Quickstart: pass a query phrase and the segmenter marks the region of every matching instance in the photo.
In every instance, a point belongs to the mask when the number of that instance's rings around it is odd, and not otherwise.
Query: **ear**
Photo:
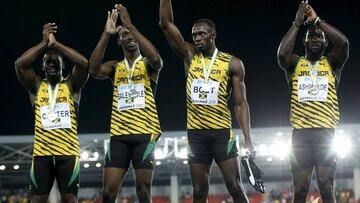
[[[45,60],[42,60],[42,71],[45,71]]]
[[[303,46],[306,47],[306,41],[307,43],[306,39],[306,36],[304,36],[302,40]]]
[[[122,44],[120,38],[118,36],[117,42],[120,47]]]
[[[325,47],[327,47],[329,42],[327,38],[325,38]]]

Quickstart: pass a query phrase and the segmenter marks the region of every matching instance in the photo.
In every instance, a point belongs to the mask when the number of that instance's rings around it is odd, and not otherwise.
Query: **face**
[[[62,58],[60,55],[53,53],[46,53],[43,59],[43,70],[45,71],[46,75],[51,76],[61,75],[62,73],[62,68],[64,67],[64,63]]]
[[[131,33],[128,29],[123,27],[119,32],[118,43],[118,44],[123,46],[124,49],[131,51],[138,49],[138,44],[137,42]]]
[[[320,28],[316,27],[311,27],[306,34],[305,39],[305,46],[309,51],[314,52],[323,52],[327,44],[326,38],[324,33]]]
[[[199,24],[195,24],[192,29],[192,36],[195,47],[201,52],[210,49],[212,44],[215,37],[215,34],[213,30],[205,23],[197,23]]]

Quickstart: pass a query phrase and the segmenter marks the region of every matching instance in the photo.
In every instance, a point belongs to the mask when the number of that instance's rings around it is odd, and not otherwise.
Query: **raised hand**
[[[49,38],[48,45],[46,45],[50,48],[53,48],[57,42],[57,41],[53,33],[50,33]]]
[[[317,18],[318,17],[315,11],[308,3],[308,1],[305,1],[305,6],[303,8],[304,12],[307,17],[307,21],[306,19],[305,24],[310,24],[314,22]]]
[[[112,9],[111,14],[110,11],[108,11],[108,15],[105,28],[105,32],[109,34],[114,34],[118,32],[119,32],[119,31],[121,27],[121,26],[116,27],[117,17],[118,19],[118,13],[116,9]]]
[[[48,23],[44,25],[43,28],[43,41],[46,42],[47,45],[49,42],[50,34],[53,34],[57,32],[57,27],[55,23]]]
[[[129,27],[132,23],[128,12],[126,8],[127,7],[125,7],[121,4],[115,4],[115,6],[114,6],[117,10],[120,16],[122,23],[125,27]]]
[[[306,4],[304,1],[302,1],[298,8],[298,10],[296,14],[295,20],[294,22],[297,27],[300,27],[301,25],[304,21],[305,13],[304,9]]]

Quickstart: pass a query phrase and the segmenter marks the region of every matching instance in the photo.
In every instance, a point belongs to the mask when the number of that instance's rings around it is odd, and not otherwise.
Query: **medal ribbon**
[[[128,61],[125,56],[124,62],[125,60],[125,64],[126,70],[128,83],[131,85],[132,85],[132,79],[134,72],[136,63],[141,59],[142,59],[142,55],[140,54],[135,60],[132,65],[130,70],[130,66]]]
[[[318,71],[319,65],[319,60],[315,62],[315,65],[311,64],[311,63],[308,59],[307,64],[308,62],[308,66],[310,69],[310,74],[312,82],[312,85],[315,86],[317,82]]]
[[[204,72],[204,78],[206,83],[207,83],[211,72],[212,67],[214,63],[218,53],[218,49],[216,47],[215,50],[212,56],[211,61],[208,67],[206,67],[204,58],[201,52],[202,61],[202,65]]]
[[[51,112],[54,112],[55,108],[56,100],[58,92],[59,84],[58,82],[56,85],[54,91],[52,91],[51,85],[49,82],[48,87],[48,91],[49,103],[49,107]]]

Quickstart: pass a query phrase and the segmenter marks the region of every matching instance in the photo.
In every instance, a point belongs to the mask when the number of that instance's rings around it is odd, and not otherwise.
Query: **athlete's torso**
[[[305,57],[300,57],[297,65],[291,76],[291,109],[290,120],[293,128],[297,129],[308,128],[334,128],[338,127],[340,115],[338,106],[337,89],[337,81],[332,69],[326,57],[321,58],[318,64],[311,65]]]
[[[45,78],[41,83],[37,92],[34,103],[35,123],[35,135],[33,156],[42,156],[65,155],[79,155],[79,143],[77,133],[77,111],[78,105],[72,97],[68,86],[66,80],[61,80],[58,84],[58,88],[56,96],[56,100],[55,106],[51,109],[49,91],[49,83]],[[54,92],[53,88],[50,92]]]
[[[227,101],[230,96],[231,88],[231,79],[229,65],[233,56],[223,52],[219,52],[210,71],[209,78],[207,82],[204,79],[204,69],[202,63],[202,56],[200,53],[196,53],[192,60],[188,70],[187,77],[186,91],[187,95],[187,129],[220,129],[231,128],[231,115],[228,106]],[[209,58],[205,58],[205,67],[209,66],[211,59]]]
[[[111,121],[110,131],[111,135],[119,136],[119,135],[142,134],[146,134],[157,135],[161,133],[159,120],[153,92],[155,92],[156,84],[155,82],[151,80],[144,58],[142,58],[136,63],[132,78],[132,85],[129,85],[127,70],[124,60],[116,64],[115,69],[115,74],[113,82],[113,97]]]

